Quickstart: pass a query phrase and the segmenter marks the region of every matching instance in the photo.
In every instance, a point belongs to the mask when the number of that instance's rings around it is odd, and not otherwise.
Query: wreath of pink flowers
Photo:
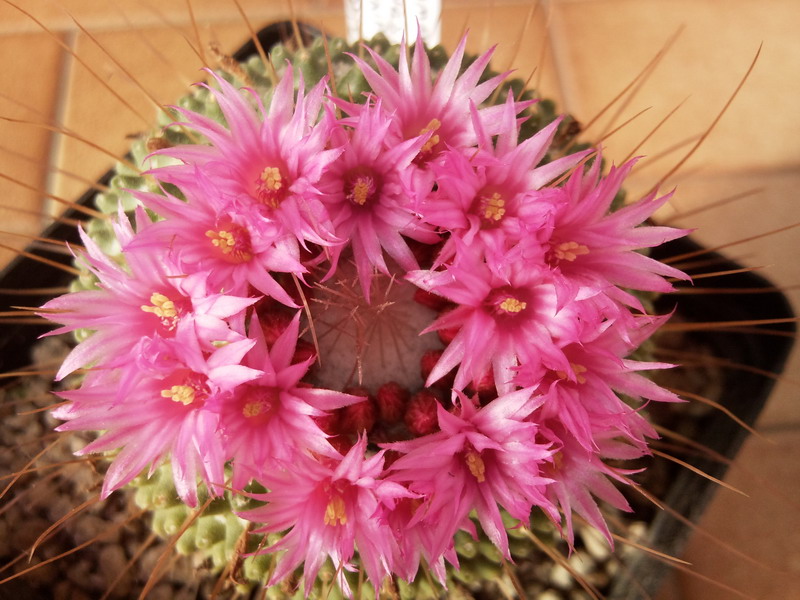
[[[302,563],[307,589],[328,557],[339,571],[353,568],[354,553],[376,587],[390,573],[412,581],[424,560],[443,583],[446,561],[458,566],[452,538],[460,528],[475,533],[471,513],[506,558],[511,557],[500,508],[525,525],[538,507],[573,541],[573,511],[612,539],[594,498],[627,511],[627,502],[611,481],[630,484],[627,472],[603,461],[648,455],[647,439],[657,436],[639,411],[645,402],[678,399],[637,372],[671,366],[628,358],[667,318],[648,314],[633,291],[669,292],[667,278],[687,276],[638,252],[686,234],[681,230],[642,224],[670,197],[652,195],[612,212],[612,203],[635,160],[603,173],[595,148],[544,161],[560,123],[556,120],[525,141],[519,138],[520,113],[532,103],[513,99],[483,107],[505,76],[480,81],[491,51],[461,70],[465,40],[435,77],[420,39],[409,62],[404,44],[397,69],[370,50],[372,62],[353,57],[373,91],[359,104],[330,96],[325,79],[306,91],[289,64],[268,100],[212,74],[215,87],[208,86],[224,117],[225,125],[182,108],[183,125],[207,142],[158,150],[175,161],[148,173],[164,186],[162,194],[139,192],[134,224],[121,212],[114,226],[125,264],[106,256],[85,232],[85,264],[99,281],[96,289],[68,294],[48,302],[42,315],[63,325],[54,334],[89,328],[94,333],[76,346],[61,368],[58,379],[86,367],[81,388],[59,394],[69,402],[53,411],[64,423],[57,429],[103,432],[79,453],[114,452],[101,492],[105,496],[169,460],[179,497],[195,507],[199,481],[214,495],[246,488],[254,480],[266,488],[260,507],[241,514],[263,533],[284,532],[280,540],[262,552],[283,552],[268,584],[282,581]],[[412,301],[433,315],[420,333],[436,332],[441,346],[421,356],[424,383],[414,390],[389,379],[372,389],[327,389],[316,382],[317,352],[312,304],[320,286],[346,276],[353,280],[350,291],[361,308],[376,304],[376,278],[415,290]]]

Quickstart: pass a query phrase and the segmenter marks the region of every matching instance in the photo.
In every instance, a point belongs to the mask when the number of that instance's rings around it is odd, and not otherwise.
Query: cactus
[[[249,511],[257,513],[268,490],[253,482],[237,494],[229,490],[212,499],[201,480],[196,501],[204,509],[198,514],[181,499],[170,464],[162,464],[148,476],[140,475],[127,485],[135,490],[135,503],[152,514],[152,530],[164,539],[180,534],[174,545],[178,553],[202,557],[213,571],[231,570],[230,576],[242,590],[271,582],[277,559],[262,550],[283,540],[280,533],[250,534],[250,521],[242,516]],[[265,590],[266,598],[338,598],[343,596],[336,583],[340,577],[363,598],[440,598],[445,587],[450,597],[467,597],[488,579],[511,591],[515,585],[503,549],[477,527],[486,516],[472,513],[473,527],[480,532],[476,538],[462,530],[456,532],[454,546],[460,568],[447,570],[446,581],[436,582],[424,565],[410,582],[388,575],[382,583],[365,583],[358,554],[351,560],[357,572],[338,573],[330,558],[320,569],[315,580],[301,589],[302,570]],[[249,87],[268,107],[272,97],[281,93],[274,81],[293,70],[295,87],[302,81],[307,92],[324,77],[331,75],[332,93],[339,98],[362,103],[370,90],[363,72],[348,54],[362,52],[337,38],[324,43],[320,37],[307,47],[295,50],[279,44],[270,51],[270,66],[253,57],[238,65],[227,61],[215,76],[237,87]],[[368,397],[364,402],[343,407],[337,418],[354,426],[333,432],[332,442],[342,443],[341,455],[366,441],[357,432],[375,430],[374,440],[408,452],[415,434],[423,437],[409,422],[410,408],[398,424],[377,418],[374,399]],[[179,188],[134,171],[128,164],[120,162],[109,182],[109,190],[96,196],[97,208],[107,214],[132,213],[143,196],[166,193],[169,198],[185,199]],[[131,163],[159,168],[176,161],[165,154],[151,154],[155,151],[197,142],[197,131],[191,135],[180,125],[173,125],[167,112],[161,114],[156,129],[134,142],[130,152]],[[538,560],[527,536],[527,528],[539,530],[547,540],[559,539],[554,527],[535,510],[535,522],[519,523],[503,510],[502,514],[510,556],[521,562]],[[580,127],[569,117],[563,119],[539,163],[543,165],[569,155],[586,156],[574,142]],[[197,119],[209,119],[228,127],[216,95],[203,85],[178,101],[178,106],[194,113]],[[425,391],[430,396],[428,420],[434,423],[447,410],[466,420],[473,415],[464,404],[442,398],[441,390],[453,387],[453,381],[442,378]],[[546,100],[524,107],[520,140],[529,139],[556,119],[554,105]],[[122,263],[121,249],[108,219],[95,219],[86,226],[87,234],[107,256]],[[518,79],[503,82],[492,97],[500,107],[510,94],[519,101],[534,97]],[[165,322],[175,317],[175,308],[167,297],[154,291],[149,304],[141,310],[158,315]],[[378,36],[367,45],[392,65],[398,65],[401,49]],[[162,389],[161,396],[189,406],[199,390],[183,384]],[[497,308],[511,315],[526,310],[527,302],[510,295]],[[441,47],[427,50],[433,71],[445,69],[449,58]],[[483,208],[485,219],[500,220],[505,212],[500,195]],[[483,483],[485,466],[473,449],[467,460],[472,477]],[[73,291],[96,289],[97,279],[86,269],[73,283]],[[231,233],[224,228],[207,231],[219,246],[235,242]],[[490,376],[488,384],[489,398],[480,397],[484,405],[505,394]],[[565,242],[567,261],[589,250],[573,241]],[[344,509],[330,501],[331,521],[345,521]],[[441,351],[426,368],[423,361],[424,379],[442,358]],[[574,378],[581,381],[583,366],[570,363]],[[257,416],[262,408],[246,405],[245,417]],[[84,329],[76,329],[77,342],[84,342],[90,333]],[[344,390],[351,396],[369,396],[369,391]],[[230,342],[215,340],[209,343],[219,350]],[[267,318],[257,305],[251,317]],[[481,77],[485,82],[497,75],[487,70]],[[553,458],[553,472],[559,468],[560,458]],[[485,390],[475,388],[475,403]],[[235,476],[229,465],[225,479]],[[432,134],[438,126],[420,133]],[[558,376],[565,380],[571,375],[563,373]]]

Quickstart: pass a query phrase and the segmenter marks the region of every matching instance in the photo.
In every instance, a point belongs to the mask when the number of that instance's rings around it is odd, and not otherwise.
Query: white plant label
[[[391,43],[399,43],[405,31],[410,42],[415,41],[418,21],[426,45],[432,46],[441,42],[441,0],[344,0],[348,42],[355,43],[360,37],[368,40],[381,31]],[[404,28],[404,13],[406,18]],[[363,19],[361,14],[363,8]]]

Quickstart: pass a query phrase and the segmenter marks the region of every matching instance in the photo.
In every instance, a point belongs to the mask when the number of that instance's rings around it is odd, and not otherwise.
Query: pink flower
[[[208,176],[223,193],[230,196],[257,219],[256,229],[269,222],[278,227],[278,238],[288,233],[293,236],[294,244],[310,242],[326,245],[332,241],[325,212],[319,201],[316,185],[328,164],[338,155],[339,151],[327,149],[327,128],[318,125],[326,79],[320,80],[306,95],[301,74],[296,101],[292,66],[288,64],[285,72],[275,88],[267,110],[255,91],[236,89],[221,77],[211,72],[220,90],[206,86],[214,95],[225,118],[227,128],[206,117],[181,108],[174,108],[187,118],[186,124],[208,140],[211,145],[186,145],[158,151],[183,161],[184,165],[161,167],[150,172],[160,180],[174,184],[182,189],[192,185],[198,168]]]
[[[443,152],[441,161],[433,166],[438,189],[421,206],[420,211],[425,221],[449,231],[452,235],[438,260],[448,262],[455,251],[454,241],[457,236],[467,245],[481,247],[487,255],[490,266],[502,257],[505,251],[523,239],[537,234],[541,229],[549,229],[552,207],[540,201],[536,191],[573,166],[593,150],[587,150],[562,157],[537,167],[547,152],[561,120],[557,119],[530,138],[518,145],[518,109],[509,93],[508,101],[502,106],[502,128],[495,143],[482,126],[475,107],[471,106],[472,118],[478,139],[478,149],[467,153],[453,150]]]
[[[390,528],[396,541],[395,552],[392,562],[394,572],[408,582],[412,582],[418,573],[423,561],[444,587],[447,580],[445,560],[458,569],[459,563],[452,535],[448,537],[438,526],[434,526],[418,515],[426,511],[423,499],[413,497],[411,498],[400,498],[392,511],[388,513],[386,525]],[[478,537],[471,521],[465,519],[462,523],[462,528],[468,530],[473,536]],[[440,555],[430,555],[431,551],[436,552],[441,543],[450,544]]]
[[[552,463],[542,466],[542,474],[553,481],[547,488],[548,499],[558,503],[563,514],[567,541],[571,546],[574,541],[573,512],[577,513],[605,536],[609,544],[613,546],[613,541],[604,518],[594,497],[601,499],[619,510],[630,512],[630,506],[622,494],[608,478],[626,485],[632,485],[628,475],[639,471],[616,468],[603,463],[603,458],[630,460],[648,453],[613,439],[613,435],[599,435],[595,437],[596,451],[590,451],[583,447],[569,432],[565,431],[557,418],[541,423],[540,435],[552,444],[555,452]],[[560,523],[557,517],[554,522]]]
[[[218,74],[207,89],[219,108],[218,120],[178,108],[196,142],[157,151],[177,163],[150,170],[161,192],[131,191],[138,201],[136,230],[122,213],[114,226],[122,260],[108,256],[82,231],[87,264],[99,288],[57,298],[43,306],[41,315],[63,325],[54,333],[93,330],[64,361],[57,378],[85,368],[82,388],[59,394],[68,401],[52,413],[64,422],[58,430],[100,432],[80,453],[113,452],[102,496],[169,461],[178,495],[190,507],[198,503],[198,484],[219,496],[227,488],[226,468],[232,468],[232,488],[265,504],[242,515],[276,543],[256,552],[277,554],[267,586],[283,581],[302,564],[307,596],[324,562],[331,559],[344,594],[351,594],[343,572],[360,564],[376,589],[393,573],[411,582],[424,562],[444,585],[447,563],[459,567],[453,537],[461,530],[476,536],[473,512],[491,541],[509,559],[509,545],[501,511],[526,524],[533,509],[542,509],[572,543],[574,513],[611,538],[597,504],[601,499],[622,510],[630,508],[614,483],[630,484],[627,471],[606,463],[645,456],[655,432],[641,414],[647,402],[679,400],[639,372],[671,366],[628,358],[668,317],[648,316],[634,291],[671,291],[667,278],[686,276],[640,252],[687,233],[645,223],[670,197],[652,195],[621,209],[611,207],[635,161],[601,174],[601,159],[582,165],[594,150],[550,157],[559,119],[520,141],[520,113],[532,102],[516,102],[511,92],[501,106],[481,107],[506,75],[483,79],[492,50],[462,68],[466,37],[435,77],[419,34],[410,60],[403,41],[397,70],[370,48],[371,62],[352,57],[373,91],[350,103],[327,96],[324,78],[306,92],[302,76],[296,84],[291,64],[267,95],[235,87]],[[348,306],[350,262],[368,303],[375,272],[405,280],[406,291],[383,298],[389,304],[414,300],[439,314],[421,312],[424,325],[392,329],[389,343],[405,348],[404,331],[438,332],[445,349],[426,352],[419,361],[429,386],[452,380],[451,398],[443,405],[432,391],[373,385],[380,401],[313,386],[315,360],[301,336],[299,303],[306,304],[309,327],[326,306],[340,312],[321,337],[354,336],[359,375],[373,317]],[[254,481],[269,490],[261,495],[245,491]],[[337,275],[334,287],[320,285]]]
[[[326,441],[329,436],[320,429],[315,420],[340,407],[363,401],[362,397],[301,385],[301,380],[307,373],[316,357],[292,365],[299,329],[299,312],[268,351],[260,326],[250,327],[255,345],[244,358],[243,364],[260,372],[258,377],[237,387],[229,394],[218,399],[221,435],[224,440],[226,456],[233,461],[233,474],[232,487],[242,489],[251,479],[274,467],[277,460],[288,465],[301,455],[310,453],[318,456],[339,457],[338,452]]]
[[[205,350],[212,351],[214,343],[231,342],[242,338],[244,330],[244,310],[257,300],[215,293],[209,294],[207,288],[208,273],[201,271],[185,277],[175,263],[151,249],[130,249],[129,244],[135,235],[127,218],[122,214],[114,226],[125,262],[125,268],[105,255],[92,239],[80,229],[79,233],[86,248],[85,260],[89,269],[97,278],[100,289],[76,292],[55,298],[44,305],[42,316],[65,325],[48,334],[53,335],[81,329],[93,330],[92,334],[76,346],[61,366],[56,377],[58,381],[79,367],[91,365],[124,365],[131,361],[131,352],[144,337],[174,338],[181,329],[188,329],[198,340]],[[146,223],[150,220],[140,213],[138,223]]]
[[[545,498],[545,488],[550,481],[539,474],[539,466],[553,454],[547,446],[536,442],[537,426],[525,419],[540,405],[542,399],[532,396],[532,389],[523,389],[499,397],[480,409],[460,392],[458,408],[453,415],[440,406],[438,412],[440,431],[414,440],[389,444],[384,446],[405,454],[390,466],[390,479],[407,484],[410,491],[419,494],[423,499],[409,525],[419,523],[433,531],[433,539],[423,540],[431,545],[426,549],[430,557],[439,557],[451,546],[454,533],[464,525],[470,512],[475,510],[483,529],[493,543],[509,558],[508,542],[498,505],[506,509],[512,517],[527,523],[533,506],[540,507],[554,519],[557,514],[555,507]]]
[[[89,374],[80,390],[59,393],[72,402],[52,412],[55,417],[68,422],[56,428],[60,431],[103,431],[100,437],[79,451],[79,455],[118,450],[105,477],[102,492],[103,498],[132,480],[149,464],[151,473],[164,460],[171,460],[174,480],[179,496],[189,507],[197,504],[197,484],[198,470],[212,493],[221,493],[224,476],[224,456],[218,434],[218,416],[206,406],[219,394],[230,392],[239,385],[258,376],[259,372],[241,365],[241,358],[254,344],[247,339],[225,345],[207,357],[190,338],[153,341],[148,347],[140,346],[141,358],[136,366],[140,377],[120,398],[118,372],[101,370]]]
[[[268,503],[264,506],[242,513],[243,518],[263,525],[254,533],[265,533],[289,530],[278,542],[258,553],[286,552],[279,560],[267,585],[272,585],[282,580],[303,562],[306,596],[321,566],[329,556],[339,575],[338,582],[345,595],[350,596],[350,589],[341,569],[352,570],[351,560],[357,550],[368,577],[377,590],[384,578],[392,571],[391,559],[395,553],[393,536],[383,525],[387,511],[391,510],[398,499],[412,496],[402,485],[380,479],[383,472],[383,451],[365,459],[366,437],[361,437],[341,461],[326,459],[314,460],[301,454],[294,463],[265,472],[262,482],[270,492],[253,496]]]
[[[638,410],[629,405],[636,400],[652,400],[666,402],[679,402],[679,398],[636,371],[671,368],[670,364],[625,359],[665,321],[666,317],[637,316],[624,321],[610,322],[586,330],[579,341],[564,346],[562,350],[569,363],[569,368],[563,371],[549,371],[542,366],[528,363],[521,366],[517,378],[517,384],[536,386],[537,392],[543,395],[544,401],[532,418],[537,422],[559,421],[563,427],[586,451],[593,452],[597,450],[594,438],[598,432],[608,432],[643,450],[647,448],[647,437],[657,437],[656,433]],[[620,395],[629,399],[625,403]]]
[[[553,225],[551,229],[540,231],[539,239],[546,247],[545,259],[560,282],[560,305],[577,296],[594,295],[600,291],[640,311],[645,312],[637,298],[620,288],[662,292],[669,292],[673,287],[662,277],[673,277],[687,281],[687,276],[679,270],[652,259],[637,250],[656,246],[687,234],[687,230],[653,226],[641,226],[654,212],[670,199],[671,193],[657,198],[655,193],[632,204],[610,212],[612,202],[636,160],[631,160],[620,168],[612,167],[607,177],[600,177],[600,160],[598,156],[585,174],[577,169],[563,187],[547,189],[547,195],[542,198],[553,206]]]
[[[489,97],[506,75],[498,75],[479,84],[479,79],[489,62],[493,49],[480,56],[459,75],[466,43],[465,35],[445,66],[433,82],[429,60],[419,33],[410,66],[407,57],[406,41],[401,42],[399,53],[400,61],[397,70],[370,48],[366,48],[377,66],[378,72],[357,56],[353,57],[385,111],[393,116],[395,130],[400,139],[407,140],[430,134],[415,158],[415,164],[422,168],[439,156],[447,147],[461,149],[472,147],[478,142],[472,121],[468,117],[471,103],[477,106]],[[498,132],[500,128],[499,112],[495,106],[479,110],[480,119],[490,136]],[[347,109],[350,114],[359,114],[360,105],[350,104]],[[526,105],[520,104],[519,111]]]
[[[187,200],[183,201],[166,192],[162,195],[145,192],[134,192],[137,199],[164,219],[151,225],[130,244],[135,248],[147,248],[152,252],[160,252],[181,266],[185,273],[209,271],[209,287],[229,293],[247,295],[250,286],[288,306],[294,307],[295,303],[271,273],[280,272],[298,275],[305,273],[305,267],[301,264],[296,240],[286,235],[281,236],[274,223],[259,219],[253,211],[235,207],[231,196],[227,194],[199,168],[195,168],[193,184],[184,184],[182,191]]]
[[[554,283],[547,270],[524,258],[525,247],[521,245],[506,254],[500,276],[491,270],[475,251],[462,245],[458,247],[457,262],[440,271],[416,271],[408,274],[407,279],[422,289],[444,297],[456,304],[456,308],[443,314],[425,331],[458,329],[456,334],[429,375],[426,385],[430,385],[458,366],[454,384],[454,389],[463,389],[469,382],[479,380],[491,365],[498,394],[505,394],[514,389],[515,367],[529,361],[545,364],[554,369],[565,370],[567,362],[560,347],[578,339],[585,324],[596,321],[597,317],[592,307],[576,303],[558,310]]]
[[[413,211],[419,201],[418,195],[429,190],[413,190],[409,169],[411,161],[425,142],[425,136],[415,137],[406,141],[399,140],[388,134],[392,119],[381,111],[380,102],[367,104],[355,119],[348,121],[349,127],[340,122],[333,128],[332,142],[342,149],[342,153],[323,177],[319,187],[324,193],[323,199],[333,222],[335,235],[342,240],[349,240],[360,282],[366,298],[370,299],[370,283],[373,269],[390,274],[382,254],[384,249],[403,270],[417,269],[418,265],[403,236],[428,243],[439,240],[431,228],[423,223]],[[331,261],[333,270],[347,244],[333,247]],[[333,118],[329,111],[328,118]]]

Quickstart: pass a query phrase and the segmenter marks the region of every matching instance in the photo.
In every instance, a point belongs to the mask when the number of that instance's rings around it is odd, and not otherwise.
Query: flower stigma
[[[575,380],[576,380],[578,384],[583,384],[586,382],[586,378],[582,375],[589,370],[584,366],[579,364],[573,363],[569,363],[575,376]],[[568,379],[568,374],[563,371],[557,371],[556,374],[559,378],[559,379],[566,380]]]
[[[574,261],[579,256],[588,254],[589,250],[587,246],[578,243],[574,241],[567,242],[564,242],[560,244],[553,249],[553,253],[556,259],[561,260],[566,260],[570,262]]]
[[[473,449],[469,449],[465,455],[465,461],[470,472],[480,484],[485,481],[485,464],[479,453]]]
[[[365,206],[368,202],[372,202],[378,196],[379,190],[379,182],[376,175],[369,168],[359,167],[348,172],[345,177],[344,191],[346,199],[352,203],[359,206]]]
[[[279,403],[279,394],[278,390],[274,388],[257,387],[249,387],[245,402],[242,406],[242,412],[243,416],[252,421],[261,422],[266,422],[272,415],[278,407]]]
[[[161,396],[165,398],[169,398],[174,402],[182,404],[185,406],[191,405],[196,399],[195,389],[191,386],[187,385],[174,385],[167,389],[161,390]]]
[[[346,507],[343,499],[339,494],[335,494],[329,501],[325,510],[324,523],[331,526],[343,525],[347,523]]]
[[[162,398],[167,398],[184,406],[188,406],[202,403],[209,391],[203,375],[186,370],[181,370],[177,372],[185,375],[180,379],[181,383],[175,384],[161,390],[160,394]]]
[[[423,135],[429,133],[433,133],[420,150],[420,154],[427,154],[432,153],[433,149],[440,141],[440,136],[436,132],[441,126],[441,122],[434,117],[426,126],[420,130],[419,135]]]
[[[437,132],[442,124],[438,119],[434,118],[429,121],[427,125],[421,129],[416,135],[421,137],[431,132],[430,136],[420,149],[413,161],[417,165],[422,166],[436,154],[436,146],[440,144],[441,138]]]

